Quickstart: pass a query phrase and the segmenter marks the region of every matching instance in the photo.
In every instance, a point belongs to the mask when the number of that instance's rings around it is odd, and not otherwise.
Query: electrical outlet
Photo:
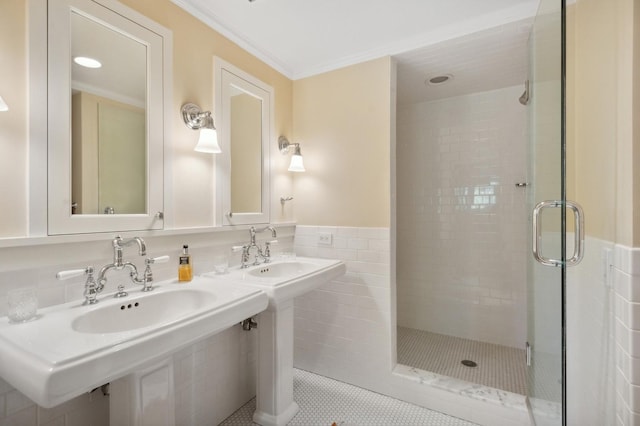
[[[320,245],[331,246],[333,242],[332,239],[333,235],[330,233],[319,233],[318,236],[318,245]]]

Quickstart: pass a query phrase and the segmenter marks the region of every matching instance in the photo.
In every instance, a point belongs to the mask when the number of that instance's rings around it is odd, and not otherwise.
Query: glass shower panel
[[[530,61],[529,66],[530,90],[528,102],[529,122],[529,171],[528,203],[530,213],[540,201],[557,200],[556,204],[540,213],[540,245],[538,249],[545,257],[560,260],[559,266],[545,266],[529,255],[527,275],[528,295],[528,394],[536,425],[563,425],[564,377],[564,277],[565,241],[564,204],[566,200],[564,175],[565,149],[564,126],[564,68],[563,57],[564,5],[562,0],[541,0],[529,40]],[[532,231],[532,242],[536,237]]]

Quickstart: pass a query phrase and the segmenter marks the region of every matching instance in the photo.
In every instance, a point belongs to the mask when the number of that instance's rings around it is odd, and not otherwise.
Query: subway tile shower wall
[[[526,109],[517,102],[523,88],[519,86],[440,100],[398,107],[397,142],[397,268],[398,325],[457,337],[522,348],[526,339],[526,267],[527,231],[526,188],[516,187],[515,183],[526,182]]]

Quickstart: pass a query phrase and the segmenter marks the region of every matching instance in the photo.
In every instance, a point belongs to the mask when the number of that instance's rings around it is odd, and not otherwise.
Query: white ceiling
[[[399,104],[417,103],[508,87],[522,84],[524,89],[524,82],[527,78],[528,58],[527,42],[533,19],[529,18],[456,38],[397,55],[397,98]],[[424,84],[429,78],[448,73],[454,77],[442,85]]]
[[[530,17],[535,14],[539,0],[294,0],[171,0],[175,3],[290,78],[297,79],[386,55],[395,55]]]

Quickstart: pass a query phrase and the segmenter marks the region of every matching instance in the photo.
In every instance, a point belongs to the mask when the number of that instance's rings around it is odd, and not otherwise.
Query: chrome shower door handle
[[[534,258],[540,263],[546,266],[562,266],[562,260],[555,259],[544,257],[541,251],[542,231],[542,220],[541,216],[542,212],[545,208],[556,208],[562,206],[562,201],[551,200],[549,201],[542,201],[535,206],[532,217],[533,237],[533,247],[532,247]]]
[[[548,266],[562,266],[563,263],[561,259],[546,258],[541,252],[542,230],[542,221],[541,217],[542,211],[546,208],[558,208],[564,205],[573,211],[575,220],[574,253],[572,257],[567,259],[566,266],[575,266],[582,260],[584,253],[584,223],[583,210],[577,203],[569,201],[563,202],[559,200],[549,200],[538,203],[534,208],[532,217],[533,237],[533,245],[532,249],[534,257],[539,263]]]
[[[584,215],[583,210],[580,205],[572,201],[566,201],[565,203],[566,207],[572,210],[574,214],[575,229],[574,240],[574,253],[572,257],[567,259],[566,264],[568,266],[574,266],[580,263],[584,255]]]

